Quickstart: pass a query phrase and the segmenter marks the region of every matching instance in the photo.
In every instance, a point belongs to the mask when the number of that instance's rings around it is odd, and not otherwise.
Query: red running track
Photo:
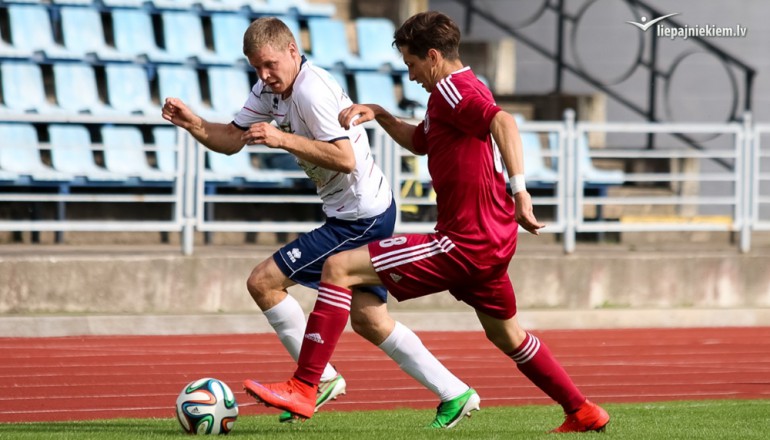
[[[61,338],[0,338],[0,391],[0,422],[55,421],[112,418],[171,417],[177,393],[189,382],[200,377],[216,377],[228,383],[235,392],[243,414],[273,413],[277,411],[254,405],[239,386],[246,377],[270,382],[288,379],[295,366],[273,334],[250,335],[65,337]],[[535,333],[548,345],[585,394],[597,402],[632,402],[674,400],[770,398],[770,328],[706,328],[702,329],[650,329],[543,331]],[[478,391],[485,406],[547,404],[551,401],[521,375],[511,360],[502,355],[478,332],[420,332],[423,341],[445,365]],[[327,405],[324,410],[388,409],[397,407],[434,408],[438,399],[403,372],[378,349],[353,333],[344,333],[333,360],[348,382],[348,395]]]

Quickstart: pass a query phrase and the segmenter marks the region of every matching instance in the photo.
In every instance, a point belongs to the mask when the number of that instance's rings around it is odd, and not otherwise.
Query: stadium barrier
[[[592,123],[575,121],[574,112],[568,110],[563,121],[521,121],[520,132],[536,134],[535,139],[546,140],[549,148],[537,147],[543,159],[543,175],[529,175],[529,152],[525,160],[536,213],[549,212],[544,233],[560,234],[565,253],[574,252],[577,234],[617,232],[692,231],[721,231],[739,234],[738,246],[743,253],[751,250],[751,231],[770,230],[770,196],[766,191],[770,176],[770,153],[761,151],[761,138],[770,132],[770,124],[753,124],[748,114],[743,123]],[[116,184],[73,174],[54,185],[25,176],[23,171],[0,170],[0,202],[55,203],[61,208],[56,219],[46,220],[0,219],[1,231],[144,231],[181,232],[182,253],[193,254],[194,232],[304,232],[321,224],[320,202],[309,182],[285,153],[262,146],[247,147],[242,155],[227,156],[209,153],[184,131],[178,130],[174,149],[176,159],[167,182],[155,182],[131,175]],[[396,232],[429,232],[435,225],[434,203],[425,159],[411,157],[374,123],[367,126],[374,156],[391,182],[399,209]],[[66,218],[64,206],[72,202],[100,204],[131,202],[166,204],[172,207],[170,217],[160,220],[79,220]],[[37,124],[131,125],[148,131],[168,124],[160,118],[131,117],[123,119],[112,117],[33,115],[5,116],[4,121]],[[240,219],[215,214],[226,205],[241,207],[245,205],[259,206],[258,214],[279,214],[301,205],[310,206],[314,213],[298,220],[277,218],[264,220],[247,215]],[[588,139],[595,133],[628,135],[659,136],[658,148],[648,149],[628,143],[626,147],[600,148],[588,145]],[[709,136],[708,148],[693,149],[690,142],[679,142],[681,136]],[[161,169],[159,146],[146,143],[142,152],[157,154],[156,171]],[[668,215],[644,215],[662,206]],[[640,188],[652,191],[641,195],[629,190]],[[98,151],[105,147],[96,142],[88,147]],[[667,164],[650,172],[650,164]],[[50,149],[44,142],[37,148]],[[603,169],[593,165],[605,162]],[[149,194],[147,188],[160,188]],[[605,165],[612,161],[614,170]]]

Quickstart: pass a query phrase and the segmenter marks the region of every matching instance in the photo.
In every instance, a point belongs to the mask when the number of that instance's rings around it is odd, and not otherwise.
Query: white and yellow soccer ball
[[[188,384],[181,392],[176,401],[176,416],[183,430],[191,434],[226,434],[231,431],[238,415],[238,407],[234,395],[229,387],[222,381],[212,378],[202,378]]]

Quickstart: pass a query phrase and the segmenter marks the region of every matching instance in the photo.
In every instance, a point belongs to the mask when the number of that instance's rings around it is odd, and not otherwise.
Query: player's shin
[[[352,296],[352,292],[348,289],[322,282],[319,287],[318,296],[313,311],[309,317],[298,362],[298,367],[295,373],[295,377],[310,384],[317,385],[326,365],[331,357],[348,320]]]

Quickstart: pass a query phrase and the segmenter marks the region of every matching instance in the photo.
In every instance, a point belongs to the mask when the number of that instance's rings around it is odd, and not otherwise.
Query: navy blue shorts
[[[274,260],[284,275],[295,282],[310,288],[317,289],[320,282],[323,264],[328,257],[339,252],[360,247],[370,242],[390,237],[394,230],[396,210],[394,201],[389,208],[379,216],[353,221],[342,220],[330,218],[320,227],[302,235],[298,238],[283,247],[272,256]],[[359,289],[372,292],[384,302],[387,302],[387,289],[382,286],[366,286]]]

